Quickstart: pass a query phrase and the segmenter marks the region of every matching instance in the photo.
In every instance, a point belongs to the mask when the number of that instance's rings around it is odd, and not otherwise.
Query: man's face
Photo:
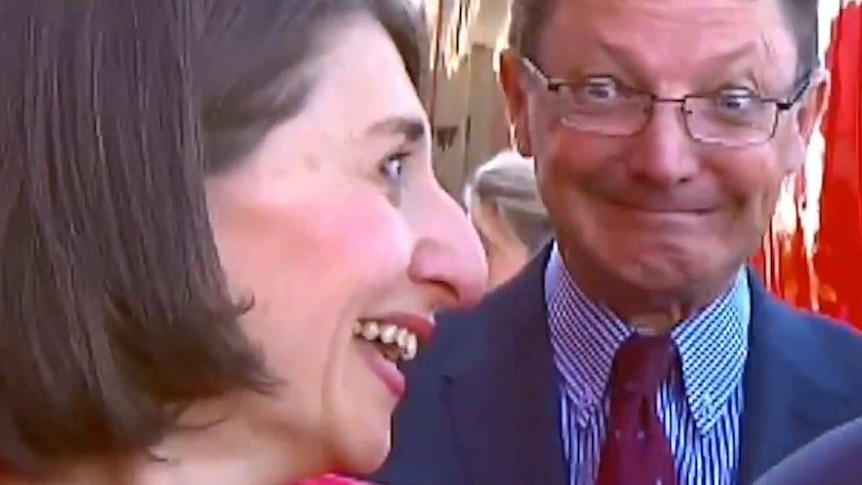
[[[778,112],[774,137],[741,147],[695,141],[688,133],[680,103],[657,103],[644,128],[631,136],[610,135],[583,131],[572,122],[564,123],[559,101],[511,52],[503,56],[503,81],[521,152],[537,159],[538,183],[558,235],[561,249],[588,270],[599,271],[628,286],[656,291],[674,291],[722,279],[726,281],[757,248],[773,214],[783,180],[801,167],[814,123],[823,105],[827,84],[815,75],[812,87],[792,109]],[[788,100],[798,83],[795,39],[776,0],[558,0],[541,34],[534,62],[549,78],[579,81],[602,80],[582,94],[596,104],[620,90],[643,91],[664,98],[679,98],[692,94],[729,93],[721,100],[738,109],[737,93]]]

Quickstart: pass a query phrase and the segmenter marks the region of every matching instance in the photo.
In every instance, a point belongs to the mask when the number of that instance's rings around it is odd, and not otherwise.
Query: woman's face
[[[485,252],[489,269],[488,278],[488,289],[492,289],[506,282],[518,273],[528,261],[530,256],[529,248],[518,238],[514,231],[493,208],[474,200],[470,212],[470,218],[481,239],[481,243]]]
[[[479,241],[462,212],[436,182],[431,168],[428,120],[396,48],[381,25],[362,16],[340,22],[319,56],[308,64],[315,86],[302,113],[275,127],[249,157],[230,171],[208,179],[207,192],[210,216],[220,255],[233,295],[253,299],[254,306],[242,321],[247,334],[264,355],[271,371],[285,383],[272,396],[251,396],[243,400],[243,418],[262,433],[294,444],[292,460],[315,460],[322,466],[350,472],[368,472],[379,466],[390,449],[390,417],[404,390],[403,377],[391,360],[412,357],[416,338],[420,343],[432,329],[432,313],[442,308],[477,302],[485,287],[486,266]],[[383,347],[381,338],[396,341]]]

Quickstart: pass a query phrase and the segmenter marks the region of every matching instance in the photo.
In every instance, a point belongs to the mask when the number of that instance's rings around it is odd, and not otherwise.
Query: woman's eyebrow
[[[422,118],[409,115],[403,115],[401,116],[394,116],[383,119],[372,124],[366,129],[366,133],[373,134],[379,134],[399,136],[403,137],[408,142],[416,142],[421,140],[427,136],[427,128]]]

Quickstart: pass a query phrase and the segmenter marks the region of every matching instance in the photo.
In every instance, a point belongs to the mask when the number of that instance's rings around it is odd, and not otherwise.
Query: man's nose
[[[410,278],[420,284],[433,286],[443,291],[436,291],[434,305],[438,309],[472,306],[479,302],[486,290],[488,269],[486,259],[479,238],[464,212],[442,189],[437,189],[430,204],[426,206],[425,218],[417,229],[419,238],[410,264]]]
[[[653,107],[651,117],[642,131],[636,135],[629,160],[629,168],[633,177],[645,184],[660,189],[666,189],[691,180],[700,169],[699,162],[692,151],[693,141],[688,134],[685,115],[679,103],[656,103]]]

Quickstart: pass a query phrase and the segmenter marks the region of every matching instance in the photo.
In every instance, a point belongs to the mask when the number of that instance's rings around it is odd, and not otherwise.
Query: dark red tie
[[[635,334],[623,343],[615,355],[610,376],[610,411],[605,441],[601,451],[597,485],[676,485],[673,455],[661,422],[656,412],[656,402],[659,386],[668,375],[677,358],[675,347],[669,336],[642,336]]]

